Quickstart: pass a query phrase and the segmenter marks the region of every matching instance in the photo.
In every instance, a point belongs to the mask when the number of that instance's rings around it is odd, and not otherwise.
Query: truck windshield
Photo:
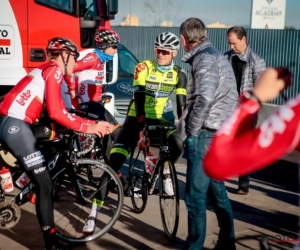
[[[80,0],[80,5],[79,3],[80,9],[80,17],[93,17],[98,16],[97,5],[97,0]]]
[[[77,3],[76,5],[77,0],[35,0],[35,2],[54,9],[65,12],[72,15],[76,15],[77,11],[76,10]],[[97,5],[98,0],[79,0],[79,16],[82,17],[93,17],[98,16]]]

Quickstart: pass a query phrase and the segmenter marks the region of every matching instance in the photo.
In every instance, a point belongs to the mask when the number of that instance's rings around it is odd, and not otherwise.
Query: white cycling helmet
[[[170,32],[164,32],[157,36],[155,41],[154,46],[156,48],[165,48],[174,50],[178,50],[180,47],[180,42],[178,37],[174,34]]]

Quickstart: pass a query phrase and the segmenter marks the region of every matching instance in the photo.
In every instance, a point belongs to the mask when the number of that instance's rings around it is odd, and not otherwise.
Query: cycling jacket
[[[76,63],[76,66],[73,71],[75,77],[71,78],[64,78],[70,90],[76,90],[79,96],[71,100],[74,107],[78,107],[79,104],[86,102],[93,101],[97,102],[101,100],[102,92],[102,87],[104,79],[104,68],[105,64],[101,62],[95,52],[91,52],[93,53],[89,53]]]
[[[187,85],[186,75],[180,67],[175,65],[172,69],[164,73],[158,70],[153,60],[147,60],[138,64],[135,69],[133,85],[134,92],[132,101],[129,106],[128,116],[136,116],[139,122],[143,122],[145,118],[156,119],[162,118],[167,101],[174,90],[176,90],[177,102],[177,111],[179,118],[185,105],[186,95],[186,83]]]
[[[40,117],[44,108],[46,106],[49,117],[58,123],[73,130],[86,132],[89,124],[94,124],[94,121],[90,121],[68,113],[62,100],[61,95],[61,87],[63,76],[63,74],[61,70],[55,62],[50,61],[39,66],[18,82],[14,88],[10,92],[6,94],[3,101],[0,105],[0,114],[22,120],[30,124],[35,123]]]
[[[294,99],[289,101],[275,112],[259,126],[253,129],[253,121],[254,117],[258,112],[260,108],[260,104],[256,101],[252,99],[247,99],[243,94],[241,97],[241,103],[239,107],[223,125],[214,138],[204,158],[204,168],[207,174],[212,178],[222,180],[237,175],[239,176],[250,173],[267,166],[288,153],[299,147],[300,137],[300,95]]]

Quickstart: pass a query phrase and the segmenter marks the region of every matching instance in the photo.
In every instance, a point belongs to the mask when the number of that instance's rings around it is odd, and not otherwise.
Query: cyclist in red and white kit
[[[241,97],[241,103],[239,107],[223,125],[213,140],[203,159],[204,169],[209,176],[214,179],[223,180],[233,176],[243,175],[265,167],[271,164],[285,155],[300,147],[300,95],[286,102],[286,104],[278,108],[270,117],[263,121],[261,125],[253,129],[253,120],[261,108],[261,103],[275,99],[280,93],[285,88],[291,84],[291,73],[286,69],[278,69],[270,68],[260,74],[256,84],[252,92],[244,92]],[[294,248],[300,250],[300,244]]]
[[[55,234],[54,220],[52,198],[52,181],[48,170],[46,161],[44,156],[37,145],[37,141],[31,129],[30,125],[36,122],[41,116],[45,108],[50,119],[65,127],[82,132],[95,134],[102,136],[111,132],[112,126],[107,122],[97,122],[84,119],[68,113],[63,103],[61,95],[61,88],[62,80],[64,75],[71,75],[79,54],[77,46],[70,40],[59,37],[49,40],[46,50],[50,61],[33,70],[26,76],[18,82],[14,88],[5,96],[3,101],[0,105],[0,139],[1,143],[8,147],[35,185],[36,189],[36,214],[43,234],[46,249],[64,249],[58,245]]]
[[[66,79],[68,87],[71,92],[72,102],[72,106],[77,107],[81,103],[92,101],[96,102],[101,101],[101,96],[103,91],[104,77],[105,73],[104,69],[105,63],[112,60],[117,51],[118,45],[120,41],[120,37],[115,31],[107,29],[100,29],[96,31],[94,38],[96,46],[94,52],[89,53],[80,60],[78,60],[76,67],[72,70],[75,75],[75,81],[70,81],[70,79]]]
[[[65,77],[65,80],[69,89],[69,93],[65,93],[64,99],[67,100],[71,98],[71,103],[74,108],[88,107],[92,105],[94,107],[98,106],[90,102],[99,102],[102,98],[105,71],[104,70],[106,62],[111,61],[116,53],[120,39],[119,35],[113,30],[100,28],[102,29],[97,30],[94,36],[96,46],[94,51],[86,55],[80,60],[78,60],[73,72],[73,77]],[[111,141],[115,138],[119,131],[120,127],[111,113],[105,109],[104,112],[105,120],[115,126],[111,134],[105,138],[104,143],[105,153],[106,159],[109,159],[111,148]],[[81,144],[85,144],[84,140]]]

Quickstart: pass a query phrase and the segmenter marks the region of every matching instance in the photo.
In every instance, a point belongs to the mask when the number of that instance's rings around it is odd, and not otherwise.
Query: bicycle
[[[55,218],[59,218],[55,223],[57,230],[57,236],[63,241],[70,243],[82,243],[94,240],[102,236],[111,229],[119,217],[122,209],[124,196],[121,182],[114,170],[104,163],[92,159],[84,158],[78,158],[85,155],[94,147],[96,135],[83,134],[68,130],[58,135],[58,139],[53,141],[43,140],[38,143],[43,147],[54,147],[56,151],[48,163],[48,168],[53,181],[53,196],[59,196],[59,202],[54,202],[54,208]],[[83,226],[92,206],[93,197],[102,189],[89,181],[93,174],[91,167],[109,175],[110,177],[108,182],[113,182],[118,187],[118,192],[110,195],[106,206],[102,206],[101,221],[97,217],[95,232],[91,235],[86,235],[79,231]],[[0,229],[7,229],[11,228],[17,224],[21,216],[21,212],[19,207],[28,201],[28,194],[34,191],[34,184],[30,182],[10,201],[6,201],[4,190],[0,186]],[[85,136],[90,138],[93,142],[89,148],[81,151],[74,150],[74,142],[79,136]],[[66,205],[73,205],[72,210],[62,206],[63,202]],[[0,150],[8,151],[5,147],[0,146]],[[63,192],[67,195],[61,196]]]
[[[153,176],[146,172],[145,160],[148,149],[138,149],[136,153],[134,149],[131,152],[129,162],[129,172],[128,177],[129,187],[128,196],[130,196],[135,213],[142,213],[146,207],[148,196],[154,193],[157,180],[160,179],[159,184],[159,188],[160,210],[163,227],[167,238],[172,239],[176,236],[179,220],[179,192],[178,181],[176,171],[174,164],[170,162],[169,149],[167,141],[167,135],[168,131],[176,129],[176,126],[153,125],[151,126],[145,125],[145,140],[147,140],[148,135],[148,131],[159,131],[160,137],[159,157],[154,169]],[[163,213],[168,209],[163,203],[168,200],[171,200],[175,202],[175,212],[173,225],[167,222],[167,216]],[[164,170],[168,170],[172,182],[173,194],[167,194],[164,188],[163,180],[165,176]],[[140,200],[142,202],[141,206],[137,205]]]

